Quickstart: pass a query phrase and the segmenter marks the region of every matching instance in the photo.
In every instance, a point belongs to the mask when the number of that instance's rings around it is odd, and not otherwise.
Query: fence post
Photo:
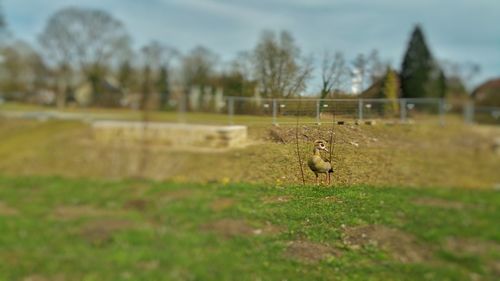
[[[364,99],[360,98],[358,100],[358,120],[361,121],[363,120],[363,100]]]
[[[406,106],[407,102],[406,99],[400,99],[400,119],[401,123],[405,123],[407,120],[407,110]]]
[[[181,123],[185,123],[186,121],[187,100],[187,95],[185,92],[180,95],[180,98],[178,106],[178,122]]]
[[[234,123],[234,97],[229,97],[227,98],[228,106],[228,120],[230,125],[233,125]]]
[[[475,113],[474,103],[471,101],[467,101],[464,107],[464,120],[466,124],[472,124],[474,121],[474,111]]]
[[[278,100],[274,99],[272,101],[272,121],[273,125],[278,125],[277,120],[277,101]]]
[[[439,99],[439,113],[440,125],[443,126],[445,125],[445,102],[443,98]]]
[[[317,125],[321,125],[320,114],[321,114],[320,111],[320,99],[317,99],[316,102],[316,121]]]

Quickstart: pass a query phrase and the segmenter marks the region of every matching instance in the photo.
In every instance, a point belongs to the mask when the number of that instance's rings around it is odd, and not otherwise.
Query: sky
[[[254,47],[261,31],[265,29],[278,30],[286,29],[292,33],[304,55],[313,55],[318,61],[325,50],[342,52],[351,60],[359,53],[367,53],[376,48],[381,57],[399,69],[410,34],[415,24],[420,24],[424,31],[429,47],[436,58],[460,63],[473,62],[482,66],[476,83],[489,78],[500,76],[500,1],[496,0],[306,0],[96,0],[0,0],[10,31],[17,37],[36,45],[36,37],[43,29],[48,18],[59,9],[70,6],[80,6],[105,10],[124,23],[132,38],[136,49],[152,40],[157,40],[185,52],[200,44],[218,53],[222,60],[231,60],[239,51],[248,50]]]

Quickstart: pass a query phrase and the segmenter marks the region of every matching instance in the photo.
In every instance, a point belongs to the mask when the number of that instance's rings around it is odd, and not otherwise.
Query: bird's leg
[[[331,175],[332,174],[328,173],[328,185],[332,184],[331,183]]]
[[[316,175],[316,185],[319,185],[319,175],[318,174],[314,174]]]

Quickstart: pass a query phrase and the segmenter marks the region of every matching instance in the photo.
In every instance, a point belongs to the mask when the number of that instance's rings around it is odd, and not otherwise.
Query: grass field
[[[500,225],[497,220],[500,209],[500,195],[497,191],[453,189],[376,188],[368,186],[339,186],[335,188],[290,186],[285,188],[242,184],[180,184],[133,180],[124,181],[74,180],[50,177],[3,177],[0,182],[0,280],[497,280],[500,276]]]
[[[269,119],[240,116],[237,122],[249,123],[249,143],[245,148],[212,152],[205,152],[157,147],[134,147],[118,142],[112,145],[98,143],[89,124],[77,121],[47,120],[0,119],[0,281],[97,280],[498,280],[500,276],[500,195],[498,191],[500,159],[493,145],[500,132],[498,127],[427,124],[357,126],[350,124],[334,127],[333,186],[311,186],[315,178],[304,164],[307,185],[302,187],[295,146],[295,126],[269,126]],[[329,139],[331,126],[299,125],[299,151],[304,160],[311,154],[311,142],[315,139]],[[93,116],[118,116],[122,119],[137,119],[136,112],[92,112]],[[221,122],[225,116],[188,114],[191,121],[202,120]],[[167,121],[176,119],[175,113],[159,113],[151,119]],[[6,110],[35,110],[8,105]]]

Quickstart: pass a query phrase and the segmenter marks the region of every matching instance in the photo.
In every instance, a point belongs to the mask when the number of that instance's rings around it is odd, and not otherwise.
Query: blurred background
[[[233,280],[243,275],[250,280],[296,279],[301,272],[314,279],[337,275],[346,280],[386,279],[493,280],[499,274],[499,230],[495,222],[500,210],[500,69],[499,2],[494,0],[460,1],[267,0],[110,0],[106,1],[30,0],[0,0],[0,232],[8,234],[0,239],[0,257],[10,261],[0,264],[0,280]],[[320,152],[333,166],[332,184],[328,185],[321,174],[320,188],[315,186],[316,177],[307,164],[313,155],[313,142],[324,139],[330,152]]]

